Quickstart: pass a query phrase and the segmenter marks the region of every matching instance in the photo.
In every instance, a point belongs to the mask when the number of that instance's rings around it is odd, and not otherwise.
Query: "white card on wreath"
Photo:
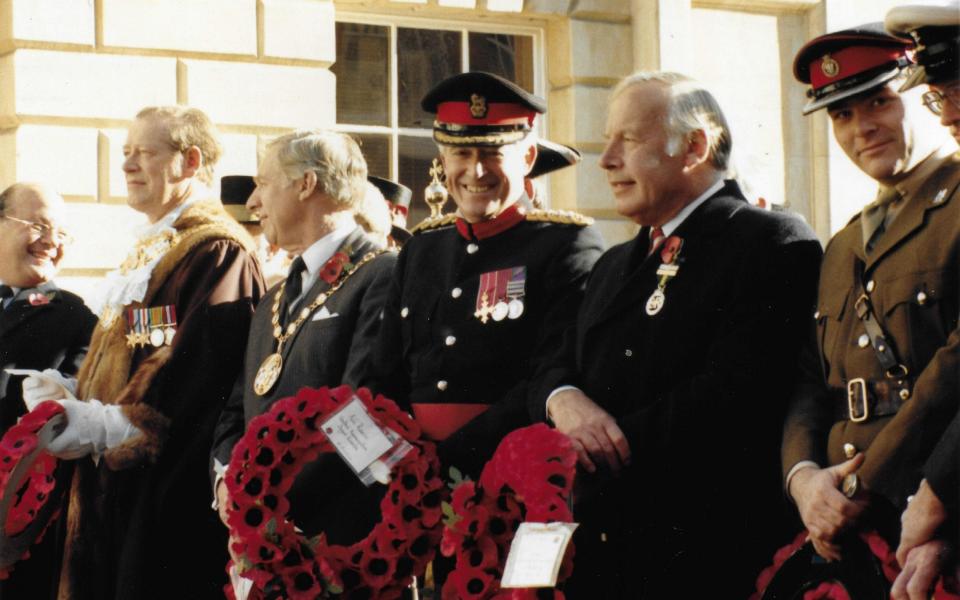
[[[510,547],[501,583],[501,588],[538,588],[555,586],[565,551],[578,524],[574,523],[535,523],[523,522],[517,530]]]
[[[368,413],[363,403],[357,396],[321,424],[323,430],[339,454],[356,473],[360,473],[394,446]]]

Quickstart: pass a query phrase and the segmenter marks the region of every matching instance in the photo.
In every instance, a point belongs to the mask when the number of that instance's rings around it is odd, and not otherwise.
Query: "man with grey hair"
[[[76,383],[44,375],[24,380],[24,400],[31,406],[45,399],[57,399],[64,406],[68,424],[46,449],[60,458],[76,460],[67,516],[64,564],[59,596],[73,600],[137,598],[212,597],[220,593],[223,564],[227,561],[224,533],[215,516],[203,506],[208,503],[207,462],[213,427],[240,369],[249,321],[264,286],[250,238],[207,189],[220,149],[215,128],[207,116],[196,108],[176,106],[143,109],[131,123],[123,149],[128,205],[148,218],[130,254],[106,279],[104,305]]]
[[[615,88],[610,102],[600,166],[605,170],[618,212],[643,227],[634,239],[607,250],[594,267],[576,323],[533,384],[532,407],[573,440],[584,475],[573,513],[578,522],[576,564],[567,590],[572,597],[633,598],[747,597],[754,579],[783,534],[776,457],[784,408],[771,393],[789,383],[804,324],[809,318],[821,248],[813,233],[799,218],[750,207],[734,182],[724,179],[732,141],[723,113],[708,90],[681,74],[656,72],[631,75]]]
[[[246,204],[258,216],[267,240],[295,257],[287,279],[271,289],[258,307],[251,326],[244,367],[217,425],[211,459],[218,509],[225,524],[229,495],[223,477],[233,449],[251,419],[267,411],[277,400],[294,395],[302,387],[359,386],[361,375],[368,371],[390,277],[397,256],[369,237],[354,219],[366,193],[367,165],[356,142],[346,134],[307,129],[282,136],[269,143],[255,179],[257,186]],[[350,545],[366,535],[378,519],[382,487],[366,488],[339,456],[327,453],[306,467],[297,478],[289,494],[292,518],[309,537],[323,532],[330,543]]]

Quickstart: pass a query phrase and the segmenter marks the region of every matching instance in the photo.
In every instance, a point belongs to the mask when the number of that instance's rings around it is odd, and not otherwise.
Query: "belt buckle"
[[[868,419],[869,415],[869,407],[867,393],[867,385],[864,378],[854,378],[847,383],[847,391],[848,415],[851,422],[862,422]],[[862,414],[858,410],[862,405]]]

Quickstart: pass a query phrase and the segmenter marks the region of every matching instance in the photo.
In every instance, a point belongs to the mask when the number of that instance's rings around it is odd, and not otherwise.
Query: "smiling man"
[[[846,532],[876,529],[895,536],[899,526],[898,516],[922,478],[922,467],[956,411],[960,392],[960,333],[957,328],[960,309],[960,197],[960,162],[955,146],[921,104],[919,88],[899,94],[910,61],[911,40],[886,35],[879,23],[819,36],[801,48],[794,61],[794,76],[811,86],[805,113],[827,109],[835,138],[848,157],[880,186],[876,198],[831,239],[823,259],[811,346],[805,351],[804,377],[794,394],[783,441],[785,483],[818,554],[830,560],[841,559],[856,548]]]
[[[207,464],[214,425],[241,367],[249,320],[263,289],[260,269],[252,255],[252,241],[208,189],[221,151],[214,125],[202,111],[179,106],[144,108],[131,123],[123,149],[129,206],[148,217],[129,256],[105,280],[104,306],[74,391],[43,378],[27,378],[24,397],[31,404],[53,397],[65,406],[68,424],[47,449],[62,459],[77,459],[68,513],[64,563],[59,596],[73,600],[137,598],[214,597],[221,594],[223,565],[227,559],[225,533],[208,506]]]
[[[78,296],[57,287],[53,281],[70,238],[65,229],[64,201],[56,192],[34,183],[16,183],[0,193],[0,433],[6,432],[26,411],[21,392],[22,376],[8,374],[4,369],[53,369],[74,376],[86,354],[96,318]],[[21,562],[7,580],[0,582],[0,598],[50,598],[55,591],[56,571],[59,566],[55,535],[48,535],[40,544],[31,548],[31,560]]]
[[[546,109],[543,100],[501,77],[481,72],[468,72],[445,79],[422,99],[423,109],[436,114],[434,138],[438,145],[447,189],[456,204],[457,212],[419,224],[401,252],[384,316],[378,375],[371,387],[409,405],[428,438],[448,441],[441,445],[441,459],[470,472],[482,466],[506,432],[529,422],[525,384],[546,352],[557,345],[574,318],[590,268],[601,252],[601,238],[585,217],[567,212],[530,209],[524,182],[537,157],[534,121]]]

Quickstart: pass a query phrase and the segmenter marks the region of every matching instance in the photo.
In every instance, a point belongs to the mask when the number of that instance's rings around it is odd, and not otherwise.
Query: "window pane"
[[[470,71],[485,71],[499,75],[514,82],[529,92],[534,92],[533,51],[533,38],[529,36],[496,34],[492,33],[469,33],[469,47]]]
[[[366,160],[368,168],[368,174],[388,179],[390,179],[390,171],[389,136],[383,135],[349,133],[360,145],[363,154]]]
[[[431,180],[429,172],[433,159],[439,156],[437,146],[431,137],[399,136],[399,169],[398,178],[401,183],[411,188],[413,196],[408,217],[408,226],[412,227],[430,215],[430,210],[424,199],[424,190]],[[444,208],[446,213],[454,210],[452,200],[448,200]]]
[[[336,87],[337,103],[337,122],[342,124],[389,125],[389,31],[387,27],[361,24],[336,22],[337,61],[331,68],[337,79]]]
[[[420,100],[431,88],[445,78],[462,71],[461,50],[461,36],[459,32],[421,29],[398,28],[397,35],[398,81],[398,103],[399,127],[432,127],[433,116],[420,108]]]

